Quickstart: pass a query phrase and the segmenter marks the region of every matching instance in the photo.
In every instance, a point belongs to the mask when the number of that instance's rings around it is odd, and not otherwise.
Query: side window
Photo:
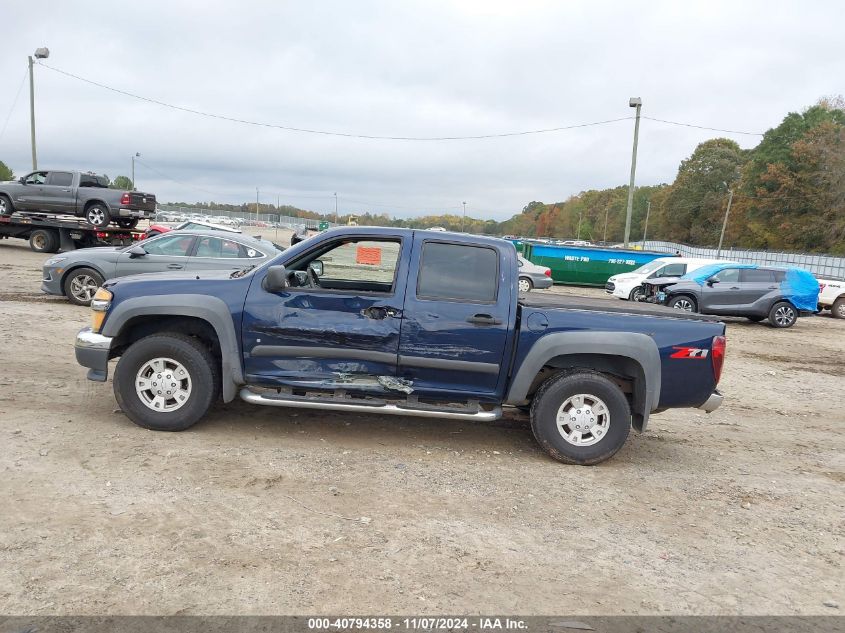
[[[769,283],[774,281],[773,271],[763,269],[742,269],[740,272],[740,281],[746,282]]]
[[[687,268],[686,264],[668,264],[661,270],[659,276],[672,277],[679,277],[685,274]]]
[[[230,240],[207,236],[199,238],[195,256],[209,258],[239,258],[247,256],[243,251],[243,247],[238,243]]]
[[[712,277],[719,282],[739,282],[740,271],[741,269],[728,268],[721,271]]]
[[[492,303],[496,301],[498,273],[498,254],[493,248],[431,242],[427,242],[423,248],[417,288],[417,297],[428,299]]]
[[[177,235],[175,236],[167,236],[154,240],[148,240],[142,243],[143,247],[148,254],[153,255],[178,256],[187,256],[193,243],[193,236],[187,235]]]
[[[47,180],[47,172],[34,172],[26,177],[25,182],[27,184],[34,185],[38,185],[45,184]]]
[[[323,263],[323,269],[320,279],[321,283],[334,281],[345,282],[343,289],[373,290],[367,287],[368,282],[393,285],[401,244],[397,241],[358,240],[360,241],[346,241],[333,247],[315,258]],[[361,282],[361,286],[356,286],[354,282]]]
[[[72,173],[68,172],[50,172],[48,182],[51,185],[57,186],[68,187],[72,185],[73,177]]]
[[[786,271],[782,270],[772,270],[771,272],[773,276],[774,281],[779,283],[785,281]]]

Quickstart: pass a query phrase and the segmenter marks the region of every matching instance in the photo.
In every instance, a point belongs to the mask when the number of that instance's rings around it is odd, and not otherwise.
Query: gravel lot
[[[738,614],[838,614],[844,609],[845,417],[845,321],[824,317],[802,318],[792,330],[778,330],[736,319],[728,325],[728,352],[722,384],[727,403],[712,415],[679,409],[655,416],[646,434],[633,436],[615,459],[595,468],[571,467],[552,462],[536,447],[525,420],[517,415],[486,424],[258,408],[240,402],[217,406],[208,419],[184,434],[155,433],[135,426],[117,410],[110,384],[89,383],[73,355],[73,336],[89,319],[89,310],[40,294],[40,266],[45,257],[31,252],[23,241],[0,241],[0,365],[0,500],[0,603],[5,614],[285,614],[297,613]],[[557,288],[553,291],[602,295],[601,291]]]

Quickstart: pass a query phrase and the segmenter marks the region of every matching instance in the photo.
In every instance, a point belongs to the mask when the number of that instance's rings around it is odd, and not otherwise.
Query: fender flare
[[[651,412],[655,411],[659,404],[662,374],[660,353],[656,343],[650,336],[640,333],[597,331],[551,332],[535,342],[511,380],[511,384],[506,400],[507,404],[523,404],[535,379],[546,364],[554,358],[576,355],[602,355],[626,358],[636,363],[641,370],[644,384],[635,386],[632,411],[636,429],[644,430]]]
[[[103,336],[116,337],[128,322],[135,317],[155,315],[168,316],[182,316],[199,318],[209,323],[217,335],[221,350],[222,370],[222,392],[225,403],[234,400],[240,386],[244,384],[239,342],[231,313],[226,303],[220,298],[207,295],[188,294],[146,296],[127,299],[119,303],[110,310],[102,331]]]

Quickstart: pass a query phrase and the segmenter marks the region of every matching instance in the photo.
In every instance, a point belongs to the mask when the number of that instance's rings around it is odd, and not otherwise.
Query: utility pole
[[[28,56],[29,81],[30,97],[31,138],[32,169],[37,170],[37,162],[35,124],[34,91],[34,63],[33,56]],[[41,47],[36,50],[34,54],[36,59],[45,59],[49,57],[49,50],[45,47]]]
[[[133,190],[137,190],[135,183],[135,158],[140,157],[140,153],[136,152],[131,158],[131,176],[132,186]]]
[[[624,236],[624,247],[628,248],[629,244],[631,224],[632,220],[633,203],[638,141],[638,135],[642,102],[641,98],[638,97],[629,99],[629,107],[636,107],[635,125],[633,147],[628,197],[627,202],[626,222]]]
[[[335,204],[335,224],[338,224],[338,220],[339,216],[338,215],[338,201],[337,192],[334,192]]]
[[[582,212],[583,211],[579,210],[579,219],[577,229],[577,234],[576,239],[580,241],[580,232],[582,221]]]
[[[651,204],[649,199],[647,202],[647,211],[643,235],[643,242],[647,241],[646,240],[648,223],[650,212],[650,208]],[[645,248],[645,244],[643,244],[643,248]]]
[[[461,225],[461,232],[464,232],[465,228],[466,212],[466,201],[462,201],[463,209],[463,213]]]
[[[603,237],[603,242],[606,242],[607,234],[608,217],[609,213],[609,205],[606,209]]]
[[[726,212],[724,218],[719,241],[716,259],[720,258],[726,227],[728,220],[729,214],[731,207],[733,194],[733,190],[729,188],[729,195]]]
[[[260,188],[256,187],[256,222],[258,221],[259,207],[259,189]]]

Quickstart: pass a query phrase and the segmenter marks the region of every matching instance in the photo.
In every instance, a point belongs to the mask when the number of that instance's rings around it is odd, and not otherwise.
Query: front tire
[[[531,291],[533,288],[533,284],[530,279],[524,277],[520,277],[518,281],[518,291],[522,293]]]
[[[838,297],[834,302],[831,308],[831,316],[835,318],[845,319],[845,297]]]
[[[643,294],[642,288],[643,287],[639,286],[634,287],[629,294],[628,300],[634,302],[639,301]]]
[[[771,326],[777,328],[788,328],[794,325],[797,320],[798,316],[797,310],[789,302],[783,301],[773,305],[769,312],[768,319]]]
[[[697,312],[697,305],[695,299],[687,295],[680,295],[673,297],[668,301],[667,306],[679,310],[689,312]]]
[[[90,206],[85,210],[84,217],[88,223],[98,228],[106,228],[112,220],[108,209],[102,204],[97,203]]]
[[[134,342],[123,355],[117,365],[113,383],[115,397],[122,411],[136,424],[147,429],[165,431],[182,431],[196,424],[207,412],[219,395],[221,382],[219,367],[208,348],[196,339],[185,335],[169,333],[149,336]]]
[[[68,273],[63,283],[63,288],[65,296],[74,304],[82,306],[89,306],[97,290],[102,284],[104,280],[102,276],[94,269],[84,267],[75,269]]]
[[[623,446],[629,434],[631,423],[631,412],[626,396],[616,384],[601,374],[583,371],[577,373],[561,374],[551,378],[541,385],[533,399],[531,409],[531,424],[534,435],[541,447],[553,458],[564,463],[580,465],[594,465],[609,459]]]

